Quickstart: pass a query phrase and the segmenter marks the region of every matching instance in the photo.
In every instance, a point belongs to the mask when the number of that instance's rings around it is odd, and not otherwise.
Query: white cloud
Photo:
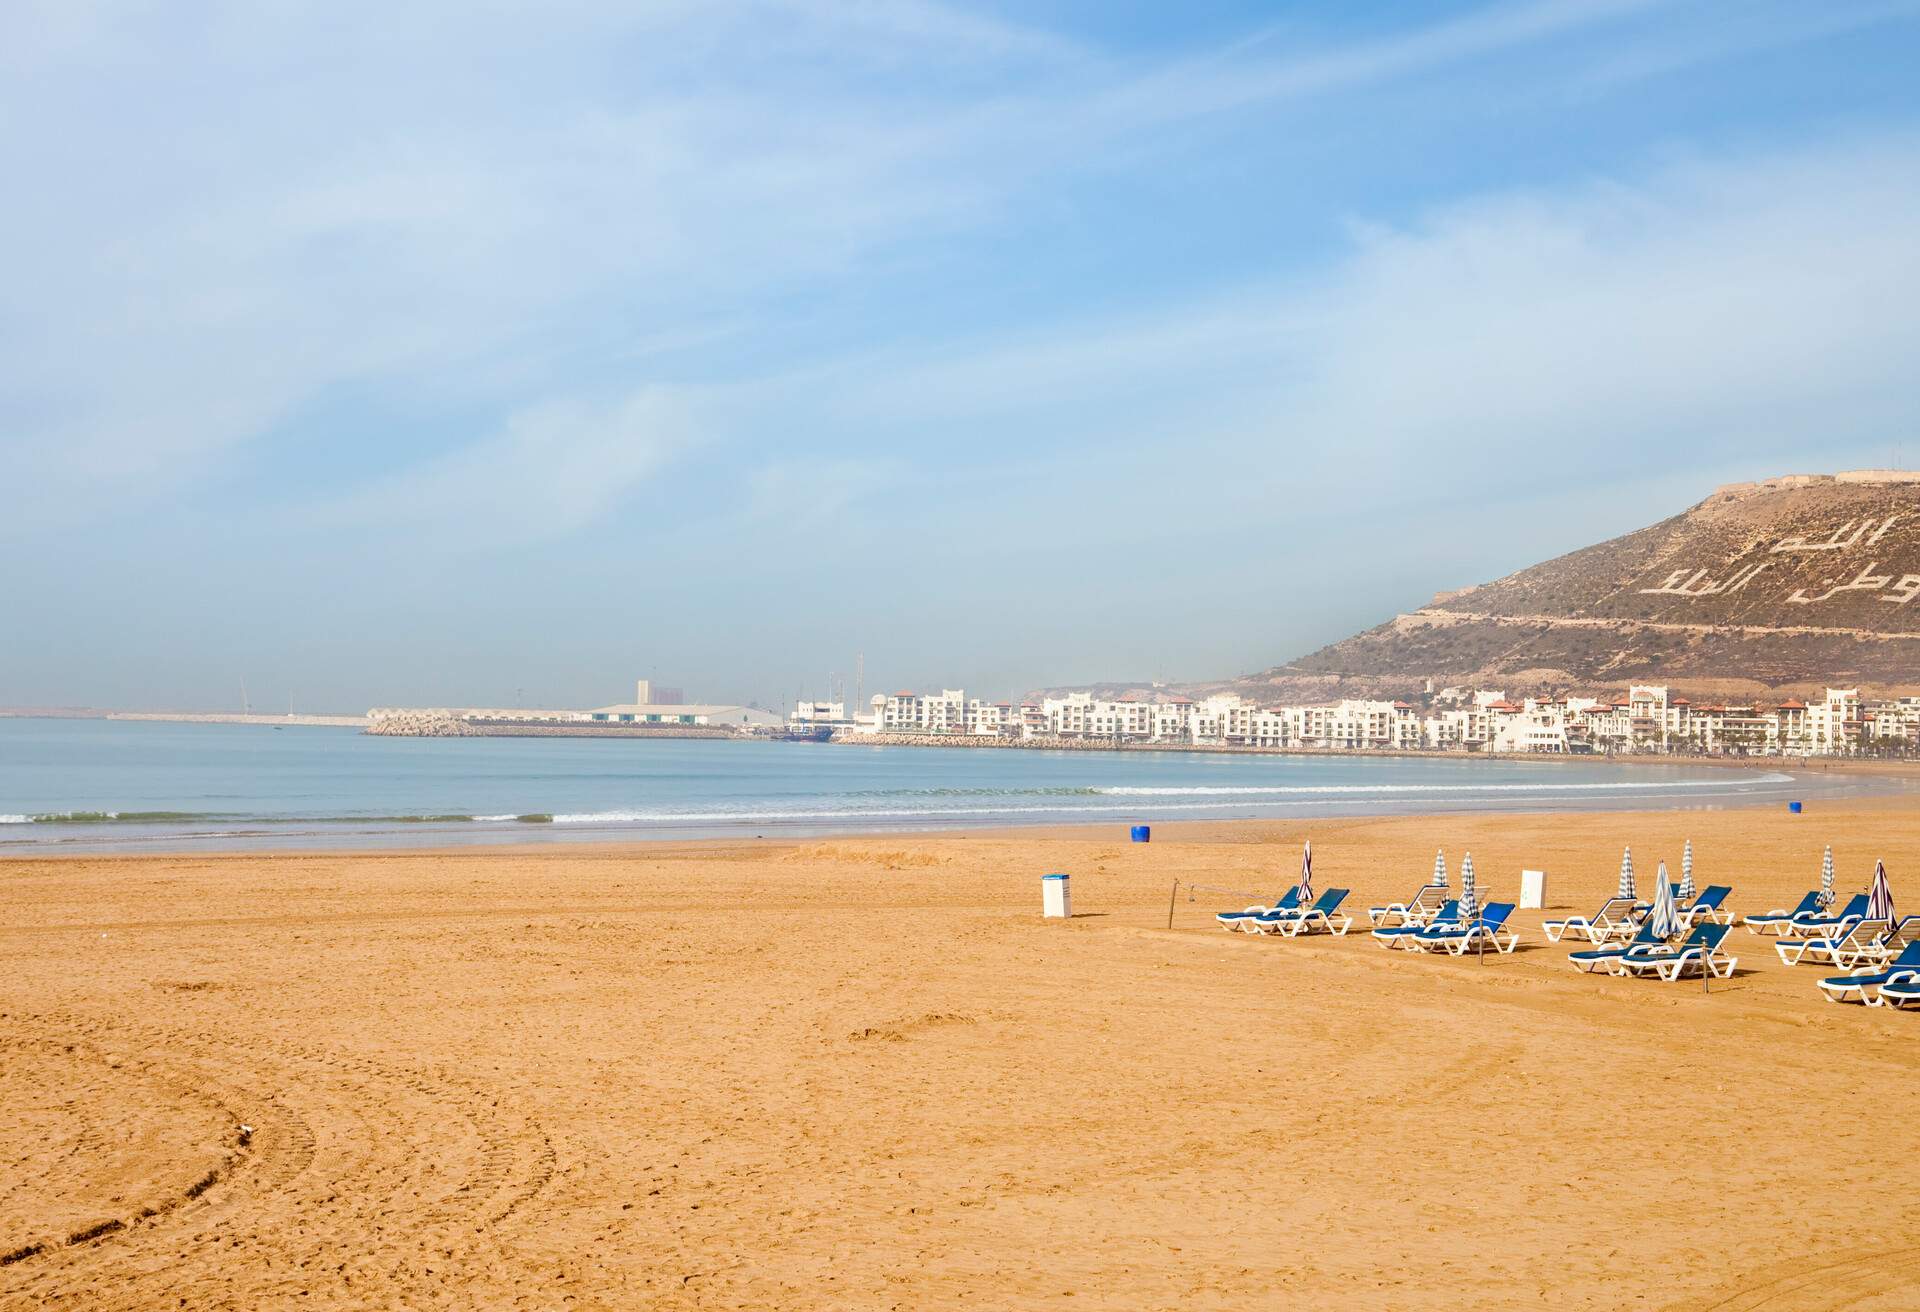
[[[1045,412],[1050,435],[1043,451],[1008,456],[1101,475],[1102,496],[1060,501],[1049,522],[1106,529],[1134,512],[1202,527],[1244,510],[1258,524],[1282,496],[1291,512],[1459,494],[1466,514],[1485,489],[1528,482],[1648,480],[1734,461],[1806,463],[1807,451],[1859,451],[1920,430],[1920,398],[1910,379],[1920,340],[1920,139],[1898,136],[1728,161],[1679,160],[1635,177],[1587,180],[1561,189],[1498,193],[1436,209],[1407,225],[1355,225],[1351,247],[1312,278],[1098,321],[1069,321],[916,359],[892,353],[848,361],[826,386],[812,376],[797,387],[830,393],[835,417],[884,429],[932,425],[993,430],[1013,416]],[[1168,497],[1163,476],[1171,463],[1199,478],[1192,497]]]
[[[16,255],[0,288],[0,508],[15,517],[105,513],[210,478],[234,448],[271,441],[334,388],[389,394],[417,409],[521,414],[465,455],[439,458],[430,487],[514,462],[525,415],[601,415],[554,424],[589,429],[608,420],[594,400],[665,376],[658,345],[743,338],[844,287],[874,288],[900,249],[994,229],[1010,202],[1137,146],[1136,129],[1264,104],[1328,97],[1667,14],[1656,0],[1527,0],[1366,39],[1304,42],[1287,33],[1171,64],[1128,63],[1039,28],[926,1],[734,0],[627,8],[574,0],[537,15],[450,5],[410,6],[361,23],[329,6],[218,6],[195,13],[47,4],[10,15],[0,45],[0,165],[14,185],[0,215],[0,248]],[[1096,438],[1074,428],[1075,409],[1099,416],[1099,442],[1187,455],[1329,441],[1379,457],[1465,431],[1484,449],[1563,404],[1619,424],[1650,423],[1658,401],[1694,405],[1705,384],[1786,400],[1796,351],[1830,348],[1824,392],[1886,397],[1861,306],[1901,322],[1860,267],[1902,259],[1898,240],[1811,196],[1796,213],[1772,193],[1720,205],[1697,167],[1630,189],[1498,200],[1368,236],[1322,280],[1159,311],[1136,306],[1055,335],[1035,329],[930,366],[854,338],[823,345],[808,382],[773,380],[766,355],[716,370],[740,397],[701,422],[766,432],[766,399],[856,430],[1048,411],[1022,458],[1071,460]],[[1754,24],[1729,22],[1686,46],[1688,62],[1751,45]],[[1894,179],[1859,183],[1857,159],[1840,176],[1858,206],[1904,206]],[[1827,186],[1783,166],[1755,186]],[[361,513],[408,503],[380,485],[360,499]],[[1633,305],[1672,301],[1653,322],[1633,322]],[[1803,309],[1799,325],[1774,324],[1783,299]],[[1836,8],[1867,22],[1893,5]],[[1901,146],[1881,163],[1911,169]],[[1190,417],[1169,432],[1167,405]],[[1829,227],[1845,249],[1818,249]]]
[[[564,535],[618,507],[635,489],[702,440],[687,396],[651,387],[606,404],[590,405],[575,401],[549,403],[512,414],[498,433],[382,478],[346,498],[318,508],[312,520],[324,527],[369,526],[432,538],[441,545],[497,547]]]

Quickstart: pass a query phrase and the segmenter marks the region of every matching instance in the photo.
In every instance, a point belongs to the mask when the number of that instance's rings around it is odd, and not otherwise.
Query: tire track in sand
[[[94,1050],[151,1080],[169,1097],[210,1103],[235,1125],[253,1125],[252,1141],[234,1151],[209,1184],[165,1209],[120,1218],[104,1205],[100,1222],[122,1221],[78,1244],[44,1248],[0,1269],[0,1299],[22,1298],[40,1306],[87,1306],[109,1291],[114,1301],[140,1305],[178,1299],[249,1302],[306,1293],[377,1302],[442,1301],[454,1297],[450,1274],[482,1280],[512,1264],[507,1232],[512,1218],[547,1186],[557,1169],[558,1150],[541,1125],[507,1098],[492,1096],[440,1072],[403,1067],[310,1044],[228,1036],[81,1016],[10,1016],[10,1020],[42,1043]],[[176,1260],[195,1249],[233,1250],[219,1260],[191,1262],[183,1275]],[[463,1297],[481,1296],[484,1289],[467,1284]]]
[[[1738,1281],[1711,1301],[1688,1300],[1669,1305],[1666,1312],[1757,1312],[1761,1309],[1812,1308],[1826,1309],[1853,1307],[1870,1298],[1899,1291],[1911,1291],[1920,1303],[1920,1245],[1849,1255],[1843,1259],[1814,1266],[1793,1265],[1771,1279]]]

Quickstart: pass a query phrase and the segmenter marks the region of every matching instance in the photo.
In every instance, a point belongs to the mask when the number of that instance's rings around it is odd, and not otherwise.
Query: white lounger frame
[[[1593,937],[1593,930],[1597,927],[1606,928],[1621,922],[1631,924],[1630,916],[1623,917],[1617,923],[1612,913],[1617,904],[1625,903],[1625,912],[1631,913],[1634,905],[1634,899],[1615,896],[1608,899],[1593,917],[1575,916],[1560,920],[1543,922],[1543,931],[1550,942],[1560,942],[1568,933],[1579,933],[1587,936],[1590,941],[1597,943],[1603,940]],[[1637,933],[1637,924],[1633,928]]]
[[[1839,932],[1825,937],[1784,937],[1773,944],[1783,964],[1796,965],[1804,961],[1837,965],[1842,965],[1840,955],[1873,944],[1875,936],[1887,927],[1887,922],[1854,919]],[[1866,926],[1877,925],[1880,929],[1870,930],[1855,945],[1852,941]]]

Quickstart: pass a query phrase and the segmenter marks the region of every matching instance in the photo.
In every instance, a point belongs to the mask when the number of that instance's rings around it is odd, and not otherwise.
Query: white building
[[[1501,715],[1494,727],[1491,748],[1495,752],[1564,754],[1570,749],[1566,711],[1558,705],[1530,699],[1512,713]]]
[[[781,718],[774,713],[740,705],[632,703],[596,708],[588,714],[592,722],[601,723],[727,727],[737,729],[764,729],[780,726]]]

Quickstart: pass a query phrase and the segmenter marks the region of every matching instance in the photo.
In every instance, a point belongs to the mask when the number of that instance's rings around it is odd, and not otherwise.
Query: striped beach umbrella
[[[1694,878],[1694,864],[1692,844],[1689,837],[1684,846],[1682,860],[1682,876],[1679,891],[1679,898],[1690,903],[1697,896]]]
[[[1872,882],[1870,886],[1866,914],[1866,919],[1892,921],[1895,916],[1893,899],[1883,861],[1877,861]]]
[[[1443,849],[1437,849],[1431,883],[1436,886],[1444,888],[1448,886],[1448,872]]]
[[[1823,907],[1830,906],[1833,900],[1834,864],[1831,846],[1827,845],[1824,852],[1821,873],[1821,903]]]
[[[1462,923],[1470,922],[1478,917],[1478,909],[1474,870],[1470,851],[1463,858],[1461,866],[1461,879],[1458,902],[1458,915]]]
[[[1632,899],[1636,897],[1634,873],[1630,847],[1623,850],[1617,894],[1619,898]]]
[[[1303,909],[1315,899],[1312,887],[1312,863],[1311,844],[1310,839],[1304,844],[1301,873],[1298,885],[1298,902]]]
[[[1658,868],[1658,881],[1646,923],[1656,935],[1664,939],[1672,937],[1679,929],[1679,915],[1672,884],[1668,881],[1666,865],[1662,861]]]

